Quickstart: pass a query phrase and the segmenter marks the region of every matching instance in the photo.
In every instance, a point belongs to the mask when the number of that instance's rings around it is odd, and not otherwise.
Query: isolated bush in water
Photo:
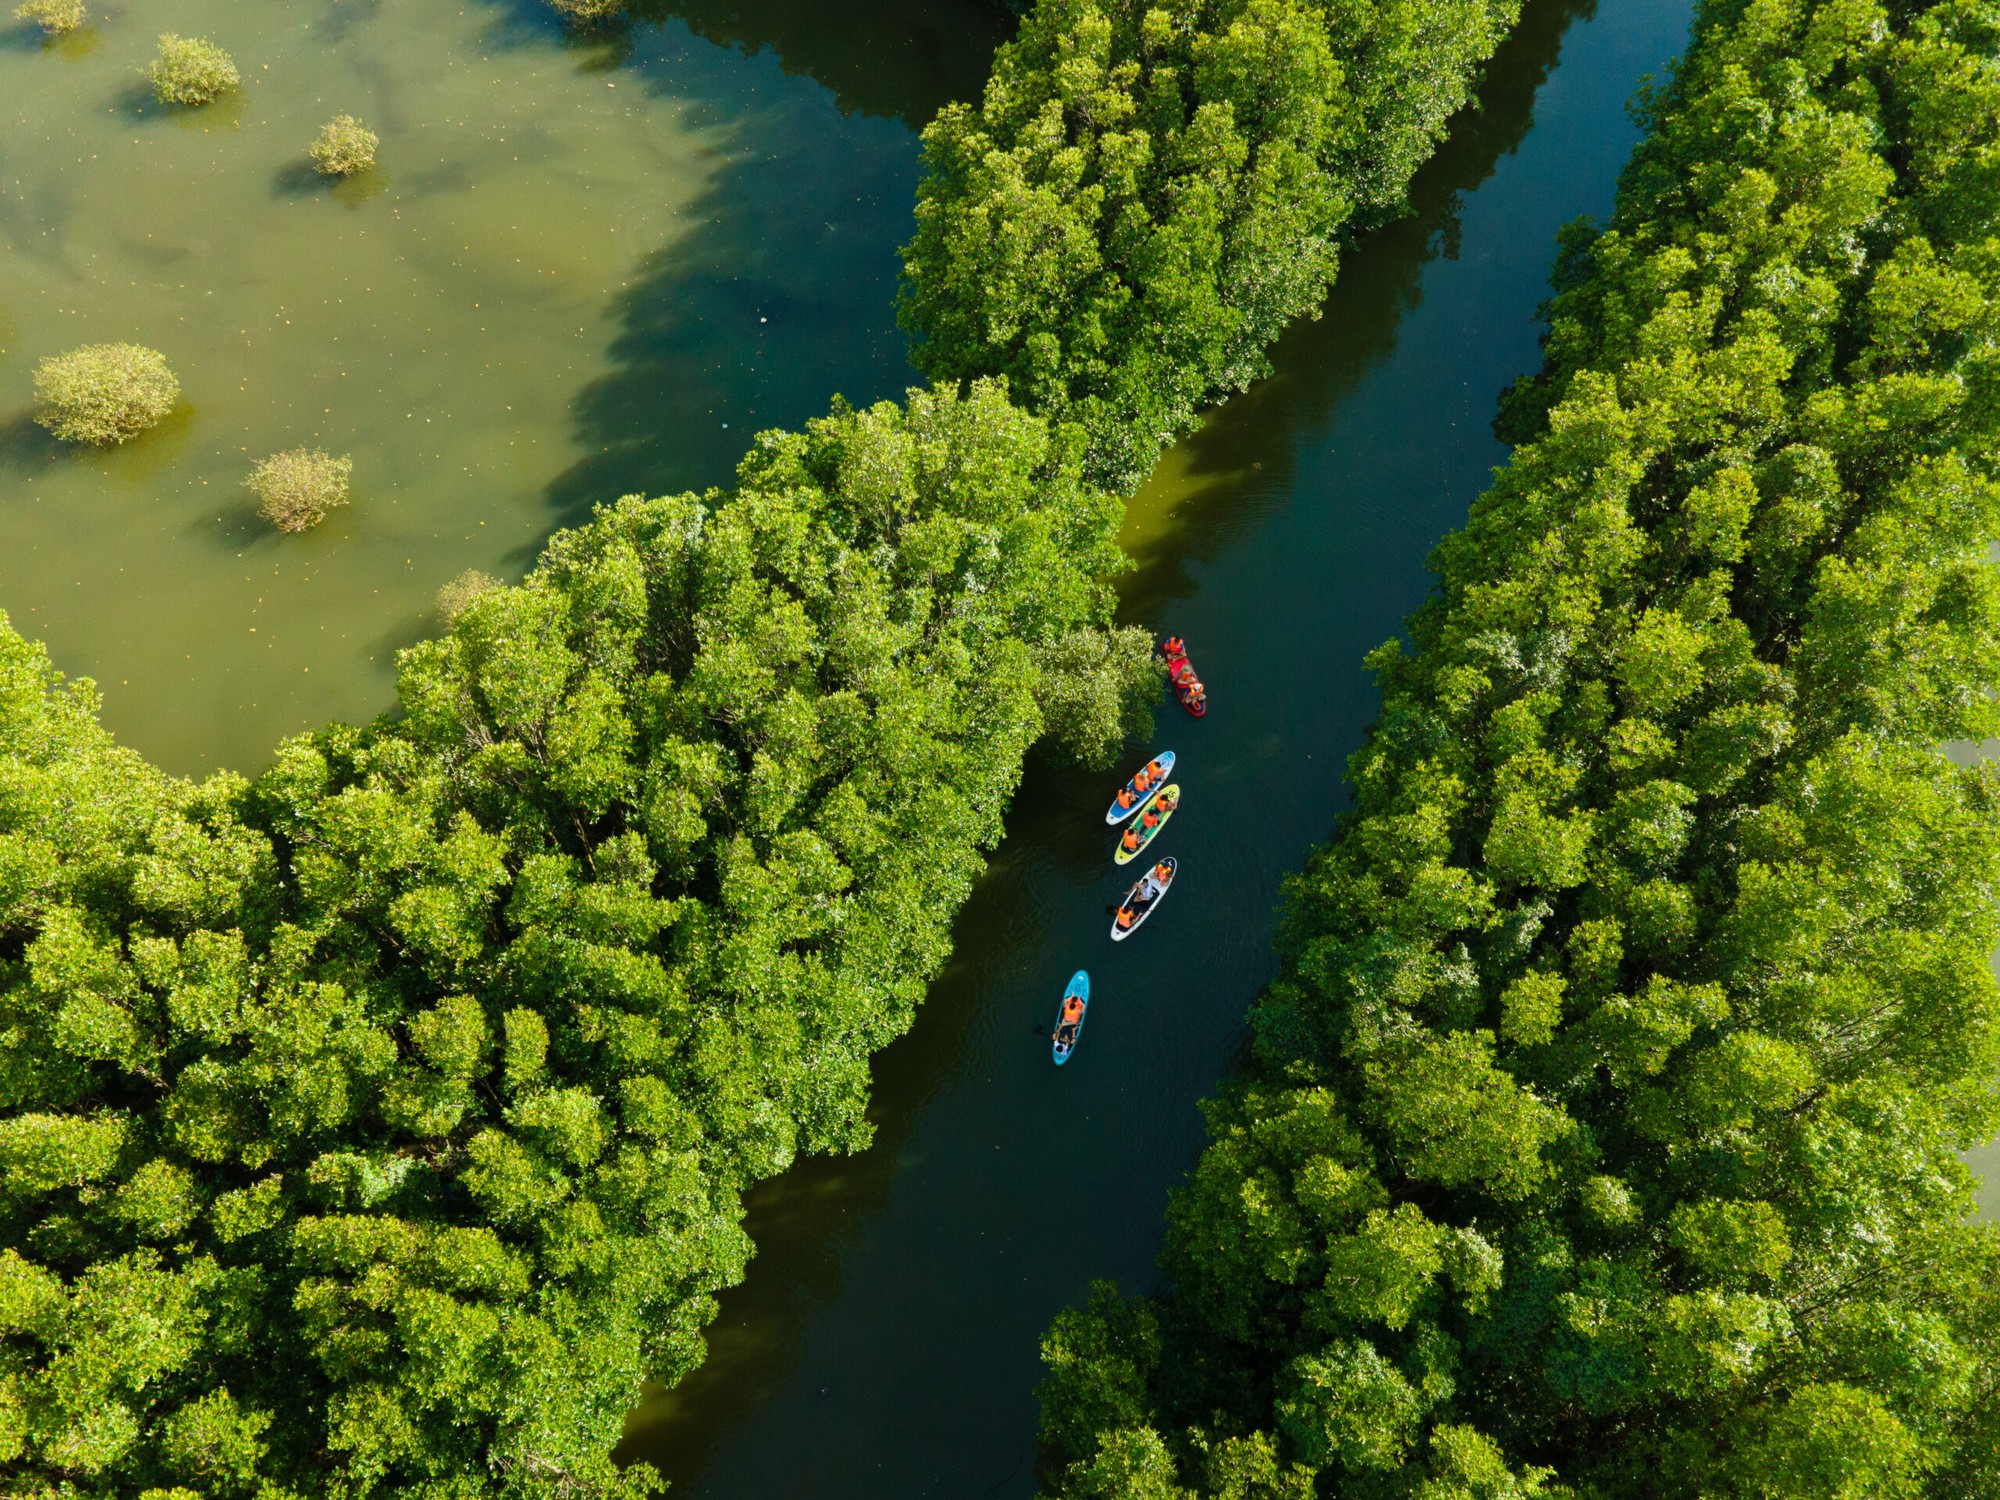
[[[624,10],[624,0],[549,0],[551,7],[573,24],[581,26],[601,25],[619,16]]]
[[[80,28],[86,19],[86,8],[82,0],[27,0],[14,11],[15,20],[37,25],[49,36],[60,36]]]
[[[131,343],[89,345],[42,361],[35,374],[35,420],[63,441],[110,445],[127,442],[168,416],[179,396],[179,385],[161,353]]]
[[[321,522],[331,510],[348,502],[352,460],[348,457],[336,458],[322,451],[300,448],[269,456],[256,466],[246,484],[260,499],[260,512],[281,531],[299,533]]]
[[[319,172],[328,176],[346,176],[373,166],[380,138],[358,119],[343,113],[326,124],[308,149],[308,154]]]
[[[240,86],[240,75],[231,57],[214,43],[202,38],[185,38],[170,33],[160,35],[158,52],[147,73],[157,98],[163,103],[198,107]]]

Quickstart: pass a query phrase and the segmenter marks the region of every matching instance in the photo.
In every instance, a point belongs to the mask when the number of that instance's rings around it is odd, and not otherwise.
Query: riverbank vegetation
[[[180,386],[161,353],[136,344],[93,344],[40,361],[34,376],[35,420],[60,440],[102,446],[121,445],[165,420],[179,400]]]
[[[732,493],[625,501],[556,539],[524,585],[470,589],[445,636],[404,653],[397,715],[288,742],[264,776],[190,784],[159,775],[97,727],[89,685],[61,683],[38,648],[0,632],[0,1461],[23,1493],[381,1494],[641,1494],[651,1481],[607,1457],[643,1376],[674,1380],[700,1359],[711,1294],[743,1273],[740,1192],[796,1155],[864,1144],[869,1056],[909,1024],[1052,699],[1078,742],[1117,745],[1154,668],[1109,626],[1118,504],[1082,481],[1080,444],[983,385],[931,392],[759,438]],[[1142,679],[1101,695],[1060,679],[1134,661]]]
[[[1702,1496],[1797,1500],[2000,1495],[2000,1238],[1970,1218],[1971,1180],[1956,1153],[1999,1128],[2000,1000],[1987,962],[2000,936],[2000,784],[1989,764],[1954,765],[1943,745],[1999,732],[2000,603],[1986,549],[2000,529],[1999,25],[1979,0],[1883,8],[1869,0],[1754,0],[1704,6],[1687,61],[1642,107],[1650,132],[1625,173],[1613,222],[1565,238],[1542,371],[1504,403],[1513,461],[1435,557],[1438,593],[1375,658],[1382,716],[1349,767],[1357,805],[1288,891],[1280,978],[1253,1009],[1253,1063],[1209,1109],[1213,1142],[1172,1202],[1161,1297],[1124,1302],[1108,1288],[1050,1332],[1042,1406],[1050,1491],[1065,1496]]]
[[[1298,0],[1172,0],[1154,7],[1115,0],[1044,0],[1023,18],[1018,38],[999,49],[982,105],[949,105],[927,130],[916,239],[907,250],[902,310],[918,367],[937,378],[1005,374],[1018,398],[1053,419],[1079,421],[1091,435],[1088,473],[1115,492],[1136,489],[1166,442],[1191,429],[1202,406],[1267,371],[1266,348],[1290,321],[1315,314],[1337,270],[1339,237],[1394,215],[1410,178],[1470,93],[1475,73],[1519,14],[1518,0],[1405,0],[1363,7]]]

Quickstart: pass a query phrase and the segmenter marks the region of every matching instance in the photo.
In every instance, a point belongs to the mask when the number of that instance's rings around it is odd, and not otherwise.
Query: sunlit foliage
[[[147,72],[159,103],[198,107],[242,86],[238,69],[227,52],[208,39],[183,37],[170,33],[160,35],[157,53]]]
[[[317,171],[326,176],[344,177],[366,169],[374,164],[380,143],[379,136],[354,116],[343,114],[335,117],[323,127],[308,148],[308,155]]]
[[[50,37],[64,36],[82,27],[88,17],[84,0],[25,0],[13,12],[15,19],[39,27]]]
[[[246,480],[247,487],[259,498],[259,511],[275,528],[288,533],[302,532],[321,522],[334,509],[349,503],[352,465],[351,457],[335,457],[320,450],[299,448],[272,455],[260,461]]]
[[[180,396],[180,386],[160,352],[128,343],[90,345],[40,361],[34,376],[35,420],[60,440],[103,446],[122,444],[151,429],[171,413]]]
[[[1625,175],[1614,221],[1567,235],[1543,371],[1506,404],[1514,460],[1434,558],[1439,593],[1373,661],[1384,685],[1380,721],[1349,767],[1358,805],[1289,890],[1281,977],[1254,1009],[1255,1064],[1209,1111],[1213,1141],[1171,1207],[1163,1299],[1123,1303],[1109,1289],[1050,1333],[1042,1423],[1062,1496],[1556,1496],[1817,1500],[2000,1495],[2000,1241],[1969,1219],[1972,1182],[1956,1153],[1999,1128],[2000,998],[1987,962],[2000,936],[2000,777],[1949,761],[1945,742],[2000,732],[2000,598],[1986,548],[2000,530],[2000,65],[2000,15],[1984,0],[1885,10],[1872,0],[1757,0],[1706,7],[1687,64],[1644,108],[1651,132]]]

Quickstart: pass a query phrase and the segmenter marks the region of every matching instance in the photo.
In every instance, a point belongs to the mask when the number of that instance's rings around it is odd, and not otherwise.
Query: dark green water
[[[1379,701],[1360,661],[1424,595],[1424,554],[1463,514],[1504,452],[1488,427],[1499,388],[1536,362],[1537,320],[1558,225],[1609,208],[1617,172],[1637,135],[1623,108],[1636,83],[1684,45],[1685,0],[1605,0],[1594,17],[1573,0],[1532,0],[1520,33],[1491,69],[1481,111],[1464,117],[1416,187],[1417,213],[1353,251],[1321,322],[1295,330],[1278,351],[1276,376],[1235,400],[1169,458],[1133,508],[1127,539],[1141,565],[1123,588],[1127,616],[1184,635],[1212,692],[1212,713],[1197,724],[1166,708],[1157,745],[1178,750],[1184,802],[1161,842],[1183,865],[1167,904],[1135,940],[1113,947],[1102,910],[1117,888],[1103,816],[1113,778],[1031,773],[1009,820],[1010,835],[958,924],[956,958],[908,1035],[877,1061],[876,1146],[856,1159],[807,1163],[754,1193],[748,1223],[759,1250],[747,1284],[725,1297],[704,1370],[635,1414],[626,1450],[658,1463],[680,1494],[713,1499],[1024,1496],[1033,1490],[1036,1342],[1053,1314],[1104,1275],[1130,1290],[1153,1285],[1166,1195],[1202,1141],[1196,1103],[1233,1064],[1247,1001],[1272,972],[1269,944],[1280,880],[1328,830],[1344,797],[1339,773]],[[1058,1072],[1033,1027],[1050,1019],[1068,974],[1089,968],[1094,1000],[1079,1052]]]
[[[336,718],[364,721],[391,702],[393,651],[433,630],[436,589],[467,568],[518,577],[551,531],[628,492],[665,493],[728,481],[752,431],[820,415],[836,390],[858,403],[898,394],[911,377],[891,307],[899,247],[912,233],[918,130],[947,99],[979,90],[1004,20],[985,0],[843,0],[835,19],[811,0],[694,0],[616,37],[574,41],[539,0],[183,0],[168,8],[103,2],[94,27],[55,46],[0,18],[0,606],[69,673],[98,679],[113,731],[172,771],[259,768],[282,736]],[[28,420],[35,362],[81,343],[125,340],[160,348],[181,380],[185,407],[145,439],[109,453],[65,451]],[[354,502],[309,536],[280,537],[256,517],[242,481],[256,458],[302,443],[354,456]],[[212,38],[235,55],[243,92],[200,111],[162,111],[139,77],[164,27]],[[334,188],[312,176],[303,151],[320,124],[339,111],[360,115],[383,137],[378,168]]]

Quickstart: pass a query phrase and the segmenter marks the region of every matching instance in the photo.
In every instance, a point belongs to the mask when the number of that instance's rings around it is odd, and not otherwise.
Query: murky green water
[[[573,42],[535,0],[177,0],[173,6],[93,4],[98,26],[51,48],[24,28],[6,31],[0,65],[0,605],[69,672],[99,679],[111,728],[169,769],[258,768],[282,735],[388,705],[394,649],[429,631],[435,590],[466,567],[517,577],[550,531],[629,491],[658,493],[726,481],[753,430],[815,416],[836,390],[859,402],[897,393],[910,378],[891,308],[898,245],[911,233],[917,130],[947,98],[979,88],[1002,21],[982,0],[850,0],[832,25],[823,7],[792,0],[659,7],[660,20],[612,38]],[[42,356],[109,339],[161,349],[184,386],[185,408],[144,440],[108,453],[66,451],[28,421],[32,367]],[[256,458],[302,443],[354,456],[354,502],[309,536],[281,537],[256,517],[241,482]],[[154,106],[139,75],[166,26],[225,45],[245,75],[243,94],[196,112]],[[383,137],[377,170],[330,188],[306,168],[304,145],[337,112],[357,113]]]

